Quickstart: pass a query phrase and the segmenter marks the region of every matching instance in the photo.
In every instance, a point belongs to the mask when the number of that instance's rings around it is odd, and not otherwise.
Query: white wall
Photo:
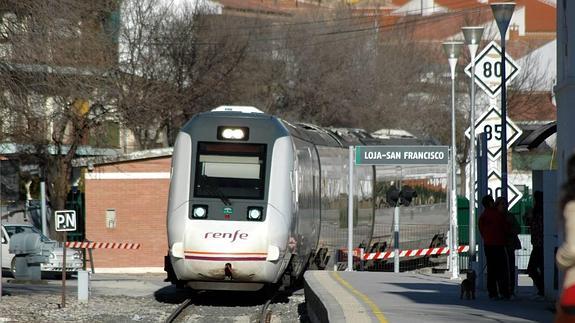
[[[418,15],[422,14],[426,16],[436,13],[447,12],[448,9],[436,4],[434,0],[412,0],[407,3],[394,11],[392,12],[397,15]]]

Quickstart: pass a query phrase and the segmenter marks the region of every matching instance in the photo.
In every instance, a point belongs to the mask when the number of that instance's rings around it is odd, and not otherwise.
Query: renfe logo
[[[244,240],[246,240],[248,236],[248,233],[240,233],[237,229],[234,233],[224,232],[208,232],[206,233],[204,238],[207,239],[211,238],[212,239],[231,239],[232,244],[238,238]]]

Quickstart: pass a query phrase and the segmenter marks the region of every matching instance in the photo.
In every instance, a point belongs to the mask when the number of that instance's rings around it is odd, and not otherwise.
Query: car
[[[10,239],[14,234],[21,233],[35,233],[41,235],[41,242],[54,243],[56,247],[51,251],[48,262],[41,264],[41,268],[42,274],[57,274],[62,272],[63,254],[63,248],[57,246],[58,243],[42,234],[40,230],[32,225],[26,224],[2,224],[1,234],[2,232],[2,269],[8,269],[13,274],[15,271],[15,255],[9,252],[9,247]],[[76,249],[68,249],[66,255],[66,271],[68,276],[84,268],[82,252]]]

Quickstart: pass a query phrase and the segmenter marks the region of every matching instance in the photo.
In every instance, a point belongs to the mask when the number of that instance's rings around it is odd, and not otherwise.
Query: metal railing
[[[411,271],[425,268],[434,272],[439,272],[449,270],[448,257],[446,253],[429,255],[431,247],[444,252],[448,245],[449,225],[419,224],[400,224],[399,235],[400,266],[400,271]],[[393,257],[389,256],[394,249],[393,232],[393,224],[376,224],[373,237],[369,244],[361,244],[357,246],[364,249],[364,254],[372,254],[373,259],[361,261],[359,254],[354,259],[354,269],[372,271],[393,271]],[[526,271],[532,247],[529,234],[520,234],[522,249],[515,250],[516,264],[519,271]],[[345,269],[347,253],[345,245],[343,243],[336,254],[337,270]],[[468,245],[468,225],[461,225],[459,229],[459,245]],[[459,252],[459,267],[461,271],[468,269],[468,252]],[[522,228],[522,232],[529,232],[528,228]],[[416,251],[420,251],[420,255],[415,255]],[[411,254],[401,251],[412,251]]]

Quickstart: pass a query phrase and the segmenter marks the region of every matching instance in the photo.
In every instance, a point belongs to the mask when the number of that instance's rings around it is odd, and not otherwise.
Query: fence
[[[447,247],[447,239],[448,225],[412,224],[400,224],[399,231],[399,250],[404,252],[400,254],[400,271],[408,271],[423,268],[433,268],[437,270],[446,270],[447,255],[443,254],[426,255],[416,254],[415,251],[428,248],[443,248]],[[374,228],[374,233],[370,245],[365,248],[365,253],[390,252],[394,250],[394,233],[392,224],[376,224]],[[362,265],[364,270],[373,271],[393,271],[393,258],[387,258],[383,259],[374,259],[365,261]],[[347,254],[343,252],[338,254],[338,263],[344,263]],[[359,262],[359,256],[356,260]],[[359,266],[358,262],[355,266]]]
[[[441,272],[449,269],[447,251],[448,243],[449,225],[413,224],[400,225],[399,237],[400,271],[409,271],[428,268],[434,272]],[[394,252],[393,229],[392,224],[380,224],[375,227],[374,235],[369,246],[359,246],[364,248],[364,254],[371,254],[365,261],[361,262],[359,252],[355,251],[354,264],[355,270],[380,271],[394,271],[394,259],[390,252]],[[515,252],[517,270],[526,271],[532,247],[529,234],[519,234],[522,248]],[[459,241],[458,246],[468,246],[468,225],[459,226]],[[469,261],[467,247],[463,253],[460,247],[459,254],[459,270],[467,270]],[[347,262],[347,253],[343,246],[337,254],[338,270],[345,269]],[[522,228],[522,232],[529,232],[528,228]]]

